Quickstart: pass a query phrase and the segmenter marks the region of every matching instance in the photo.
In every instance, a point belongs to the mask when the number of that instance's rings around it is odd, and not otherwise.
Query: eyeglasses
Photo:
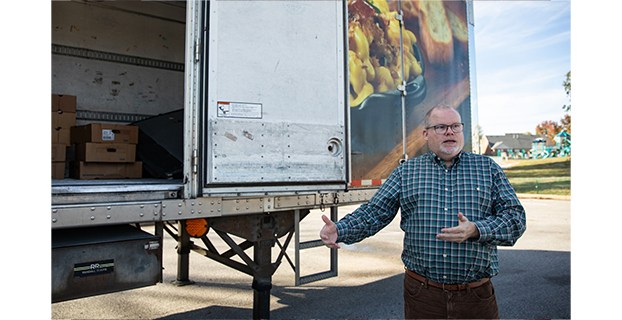
[[[453,133],[458,133],[462,132],[464,127],[464,123],[456,123],[449,125],[445,125],[443,124],[426,127],[426,129],[429,129],[434,128],[434,132],[437,134],[444,134],[446,133],[448,128],[452,128],[451,129]]]

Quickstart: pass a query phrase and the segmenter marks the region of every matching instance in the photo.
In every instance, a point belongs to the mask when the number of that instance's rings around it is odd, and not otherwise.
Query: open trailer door
[[[348,182],[346,109],[346,25],[343,1],[209,1],[205,51],[203,120],[203,194],[287,192],[309,190],[343,190]]]

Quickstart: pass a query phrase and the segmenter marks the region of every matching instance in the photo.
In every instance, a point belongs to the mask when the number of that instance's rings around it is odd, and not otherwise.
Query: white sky
[[[565,113],[561,107],[570,102],[562,86],[566,74],[570,69],[570,0],[548,1],[488,1],[474,0],[475,58],[479,123],[485,135],[501,135],[507,133],[534,133],[537,125],[546,120],[559,122]]]

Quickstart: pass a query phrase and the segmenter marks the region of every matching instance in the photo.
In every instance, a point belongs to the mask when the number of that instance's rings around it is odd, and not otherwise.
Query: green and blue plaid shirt
[[[433,281],[449,284],[471,282],[498,274],[499,269],[496,245],[512,246],[526,229],[525,211],[501,168],[489,157],[463,152],[454,158],[452,166],[447,168],[443,160],[429,152],[404,163],[395,169],[371,200],[337,222],[338,241],[351,245],[375,234],[389,224],[401,208],[401,229],[405,232],[402,259],[405,267]],[[461,244],[435,239],[441,228],[458,226],[458,212],[462,212],[468,219],[476,224],[480,234],[479,239],[469,239]]]

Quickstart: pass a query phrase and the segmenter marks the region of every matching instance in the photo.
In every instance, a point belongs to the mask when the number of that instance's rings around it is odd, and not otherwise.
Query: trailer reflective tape
[[[109,259],[107,260],[97,261],[81,263],[74,264],[74,277],[83,277],[111,273],[114,271],[114,259]]]
[[[359,180],[355,180],[351,181],[350,186],[353,187],[361,187],[378,186],[382,185],[386,180],[387,179],[363,179]]]

